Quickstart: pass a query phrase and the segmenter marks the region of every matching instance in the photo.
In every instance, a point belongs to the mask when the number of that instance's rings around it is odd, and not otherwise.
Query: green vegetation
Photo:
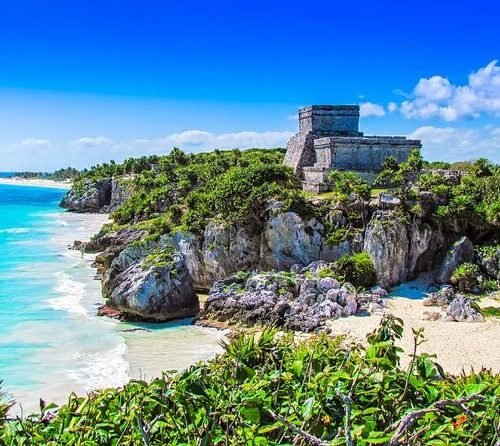
[[[123,164],[111,163],[97,166],[81,174],[75,181],[75,190],[87,181],[110,177],[126,178],[132,193],[127,202],[114,212],[112,217],[117,225],[135,225],[151,234],[161,235],[176,229],[187,230],[194,233],[202,232],[208,221],[217,218],[228,223],[246,220],[258,222],[266,202],[271,198],[286,199],[300,190],[299,183],[291,169],[282,165],[284,153],[281,149],[266,150],[256,149],[242,151],[236,150],[194,154],[186,154],[175,147],[169,155],[126,160]]]
[[[371,189],[368,183],[355,172],[333,170],[329,175],[329,180],[332,185],[333,192],[337,194],[337,200],[346,215],[350,227],[355,227],[359,225],[357,220],[361,220],[361,225],[363,229],[367,223],[367,204],[371,197]],[[338,233],[333,236],[333,240],[340,238]]]
[[[397,197],[401,199],[403,206],[406,206],[414,196],[412,188],[418,178],[423,166],[423,159],[419,149],[413,149],[410,154],[407,161],[398,164],[392,156],[385,159],[382,170],[374,184],[377,187],[389,187]]]
[[[461,182],[456,186],[449,188],[447,199],[447,205],[443,205],[439,211],[440,215],[446,218],[456,218],[470,222],[479,228],[500,227],[500,166],[491,164],[488,160],[480,159],[473,163],[470,170],[462,175]]]
[[[336,192],[342,201],[350,201],[361,200],[366,201],[370,199],[371,195],[371,191],[368,183],[355,172],[333,170],[329,175],[329,180],[332,186],[333,192]]]
[[[142,269],[146,269],[150,267],[167,267],[172,266],[175,262],[174,255],[175,249],[169,246],[168,246],[163,248],[155,250],[148,255],[142,265]]]
[[[453,285],[457,285],[461,292],[470,291],[474,288],[478,286],[478,276],[480,275],[480,271],[479,267],[475,264],[466,262],[458,266],[454,271],[451,276],[450,281]]]
[[[485,370],[455,377],[447,375],[429,354],[413,355],[408,368],[400,368],[401,350],[395,344],[403,334],[402,321],[387,317],[378,329],[367,338],[367,346],[343,347],[340,339],[317,335],[304,341],[294,340],[291,334],[278,335],[269,328],[259,335],[241,335],[227,346],[225,354],[207,363],[201,363],[178,374],[168,373],[152,382],[132,381],[122,389],[109,389],[95,392],[86,397],[70,396],[67,404],[52,415],[49,407],[41,406],[42,414],[5,422],[0,428],[0,442],[7,446],[36,445],[52,446],[73,445],[290,445],[295,444],[334,445],[429,445],[480,446],[497,444],[500,419],[497,409],[500,392],[500,377]],[[414,331],[415,352],[423,340],[421,331]]]
[[[79,171],[77,169],[70,167],[66,167],[68,168],[63,168],[51,173],[45,172],[16,172],[13,176],[25,179],[40,179],[58,181],[65,181],[73,179],[79,175]]]
[[[489,307],[485,307],[481,309],[481,313],[486,317],[495,317],[500,318],[500,307],[496,307],[490,306]]]
[[[12,406],[14,404],[5,394],[2,390],[1,391],[3,381],[1,379],[0,382],[0,429],[2,428],[2,424],[6,417],[9,410]]]
[[[342,256],[335,264],[335,268],[338,275],[340,277],[344,280],[351,283],[357,287],[361,287],[365,288],[375,284],[376,278],[373,262],[369,254],[363,252]]]

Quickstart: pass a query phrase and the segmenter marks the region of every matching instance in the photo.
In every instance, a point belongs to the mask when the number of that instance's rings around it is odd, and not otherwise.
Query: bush
[[[455,269],[450,278],[450,282],[458,287],[461,292],[470,291],[474,288],[478,286],[478,277],[480,274],[480,270],[478,266],[472,263],[467,262],[460,265]]]
[[[375,284],[376,276],[373,262],[369,254],[363,252],[361,253],[357,253],[350,255],[345,255],[338,260],[335,264],[337,274],[346,281],[351,283],[357,287],[367,287]]]

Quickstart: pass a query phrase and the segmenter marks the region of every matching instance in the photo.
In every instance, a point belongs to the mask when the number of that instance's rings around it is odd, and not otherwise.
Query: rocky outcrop
[[[325,241],[325,226],[315,218],[304,219],[294,212],[282,212],[280,203],[274,203],[269,209],[270,213],[263,230],[260,245],[260,268],[267,269],[287,270],[293,265],[299,263],[303,265],[307,265],[314,261],[321,260],[332,262],[338,259],[343,255],[351,252],[351,246],[349,241],[342,242],[336,246],[329,246]]]
[[[436,276],[436,280],[441,283],[447,283],[456,268],[463,263],[472,261],[474,257],[474,247],[472,243],[468,238],[464,236],[454,243],[448,252],[437,272]]]
[[[97,213],[104,207],[110,204],[112,190],[112,185],[111,180],[107,179],[96,181],[86,181],[85,184],[78,188],[72,188],[61,201],[60,207],[76,212],[80,212]]]
[[[123,204],[127,201],[131,194],[131,186],[127,183],[112,179],[111,182],[111,195],[109,203],[102,208],[101,208],[100,212],[106,213],[110,213]]]
[[[194,290],[192,278],[182,256],[178,253],[168,254],[168,258],[164,259],[166,254],[161,252],[151,260],[149,256],[144,259],[139,252],[141,247],[126,249],[113,261],[114,275],[107,275],[104,281],[104,294],[107,299],[107,307],[120,311],[127,318],[143,320],[162,321],[195,316],[199,309],[199,302]]]
[[[452,301],[455,296],[455,292],[452,286],[446,285],[435,291],[429,294],[427,298],[423,302],[424,306],[437,306],[444,307],[448,305]]]
[[[462,322],[464,321],[469,322],[484,322],[484,316],[480,313],[478,309],[474,307],[469,299],[461,294],[457,294],[451,302],[447,308],[446,312],[447,316],[447,320]]]
[[[269,213],[260,228],[250,223],[229,224],[218,221],[211,222],[206,227],[202,236],[197,236],[184,232],[176,232],[161,237],[161,244],[172,246],[183,255],[197,289],[210,289],[215,281],[220,280],[238,271],[273,270],[286,270],[295,264],[305,265],[318,260],[331,262],[337,260],[343,255],[351,252],[351,241],[345,241],[335,246],[326,245],[323,225],[313,218],[303,219],[297,213],[280,211],[281,203],[275,202],[268,209]]]
[[[366,229],[363,250],[369,254],[373,260],[378,282],[383,286],[389,287],[414,278],[421,272],[431,270],[434,266],[437,254],[446,244],[446,239],[441,230],[417,219],[410,223],[403,219],[397,211],[388,210],[384,211],[378,210],[373,215]]]
[[[478,251],[478,262],[490,277],[500,280],[500,246],[494,247],[490,246],[486,249]]]
[[[109,213],[125,202],[130,195],[130,191],[128,187],[117,181],[112,179],[101,179],[103,180],[93,181],[87,180],[84,184],[70,190],[62,200],[59,206],[74,212],[91,213]]]
[[[233,275],[214,284],[200,318],[231,323],[242,323],[247,325],[262,324],[270,324],[293,330],[309,332],[321,328],[327,320],[336,319],[343,316],[350,316],[366,310],[371,302],[382,304],[380,293],[366,294],[359,294],[353,285],[347,283],[341,284],[334,278],[328,275],[334,265],[323,262],[316,262],[296,272],[277,272]]]

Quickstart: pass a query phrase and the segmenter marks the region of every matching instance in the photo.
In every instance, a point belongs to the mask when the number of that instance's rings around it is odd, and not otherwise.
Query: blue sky
[[[454,160],[485,156],[500,162],[500,65],[499,6],[497,1],[454,2],[418,1],[271,1],[106,1],[18,0],[0,3],[0,170],[40,169],[48,170],[67,165],[82,167],[113,158],[168,152],[174,144],[192,152],[212,148],[284,145],[296,128],[295,114],[298,107],[315,103],[359,103],[362,107],[361,131],[373,134],[400,134],[423,138],[425,158]]]

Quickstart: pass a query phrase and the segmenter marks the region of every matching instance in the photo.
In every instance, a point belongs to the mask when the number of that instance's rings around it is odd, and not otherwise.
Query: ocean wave
[[[30,232],[30,230],[29,228],[25,228],[19,227],[21,228],[12,228],[0,229],[0,233],[15,234],[22,234]]]
[[[64,272],[55,272],[56,282],[55,291],[60,294],[60,297],[55,297],[47,300],[53,309],[81,315],[87,315],[87,311],[81,302],[85,293],[86,287],[85,283],[75,281],[70,276],[70,275]]]
[[[84,386],[86,391],[90,391],[110,387],[118,387],[122,386],[128,382],[130,378],[128,374],[129,366],[125,359],[125,355],[127,352],[127,345],[123,341],[117,346],[109,350],[95,353],[77,353],[74,357],[75,362],[83,365],[81,367],[67,371],[67,376]]]

